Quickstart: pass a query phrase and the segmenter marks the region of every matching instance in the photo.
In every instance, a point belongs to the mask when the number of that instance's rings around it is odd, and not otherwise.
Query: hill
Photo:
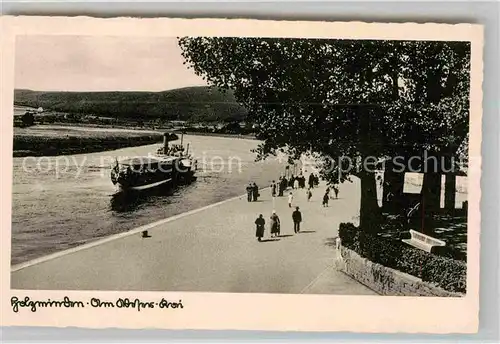
[[[164,121],[178,120],[183,121],[201,122],[242,121],[246,116],[246,110],[237,103],[232,92],[223,92],[215,88],[202,86],[183,88],[160,92],[49,92],[15,89],[14,98],[14,104],[20,106],[27,106],[35,108],[41,107],[46,110],[83,115],[94,115],[115,118],[119,120],[133,119],[138,120],[153,120],[158,119]]]

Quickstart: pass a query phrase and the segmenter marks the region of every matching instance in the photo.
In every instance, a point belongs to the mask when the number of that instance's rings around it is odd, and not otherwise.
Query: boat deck
[[[119,164],[123,165],[134,166],[145,165],[149,165],[163,163],[173,162],[180,159],[181,158],[173,156],[157,157],[148,156],[145,156],[141,157],[135,157],[122,160],[119,161]]]

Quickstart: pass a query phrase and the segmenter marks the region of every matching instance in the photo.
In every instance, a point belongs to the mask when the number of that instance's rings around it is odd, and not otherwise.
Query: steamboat
[[[111,171],[111,181],[120,191],[135,190],[144,190],[167,184],[172,185],[189,183],[195,179],[196,161],[189,152],[189,143],[186,150],[183,145],[183,134],[181,134],[181,144],[168,145],[170,141],[174,141],[178,139],[177,135],[173,133],[164,133],[163,145],[153,154],[125,159],[120,161],[117,160]]]

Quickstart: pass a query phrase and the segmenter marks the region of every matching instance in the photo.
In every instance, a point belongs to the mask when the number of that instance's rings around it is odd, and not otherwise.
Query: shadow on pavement
[[[336,247],[336,239],[338,238],[334,237],[336,238],[327,238],[325,241],[325,245],[328,246],[332,247]]]
[[[278,241],[281,239],[264,239],[259,242],[271,242]]]
[[[299,233],[316,233],[316,231],[312,231],[311,230],[307,231],[299,231]]]

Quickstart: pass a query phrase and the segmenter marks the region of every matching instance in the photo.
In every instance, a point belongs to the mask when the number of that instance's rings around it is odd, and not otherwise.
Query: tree
[[[35,118],[33,113],[28,111],[22,116],[21,120],[24,127],[34,126]]]
[[[232,89],[237,100],[249,110],[248,119],[257,124],[257,138],[263,141],[256,151],[258,160],[280,152],[286,153],[293,159],[306,152],[312,152],[324,160],[322,175],[331,182],[341,182],[356,174],[361,180],[360,228],[376,231],[380,213],[377,203],[374,170],[379,159],[401,155],[406,157],[421,153],[425,148],[442,149],[443,142],[434,136],[453,128],[457,121],[463,129],[464,109],[457,118],[452,116],[459,86],[467,90],[466,84],[456,74],[466,69],[467,46],[462,50],[445,42],[418,42],[306,39],[184,37],[178,40],[185,62],[210,84],[225,90]],[[465,50],[464,58],[455,57]],[[429,58],[433,48],[438,52]],[[446,97],[453,99],[452,103],[445,101]],[[422,103],[425,96],[431,100]]]
[[[242,129],[239,123],[237,122],[231,122],[227,124],[220,130],[222,133],[233,134],[241,134]]]

